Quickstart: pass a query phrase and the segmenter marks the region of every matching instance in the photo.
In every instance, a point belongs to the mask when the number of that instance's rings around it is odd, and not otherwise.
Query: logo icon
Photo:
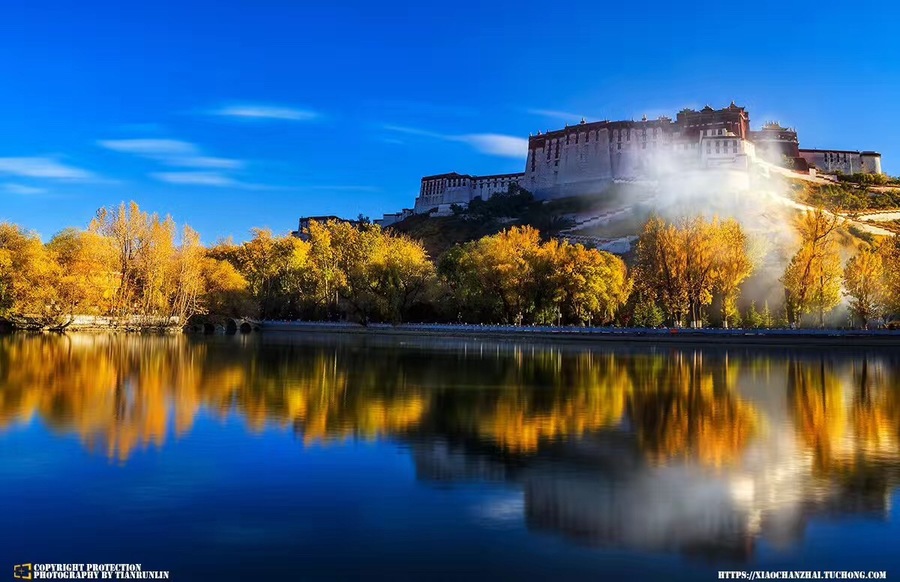
[[[17,565],[14,566],[14,573],[13,575],[14,579],[29,580],[33,579],[33,566],[30,562],[25,564]]]

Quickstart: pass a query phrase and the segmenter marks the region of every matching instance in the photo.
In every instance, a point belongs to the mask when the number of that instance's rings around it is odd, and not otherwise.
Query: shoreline
[[[641,344],[750,345],[780,347],[833,346],[837,347],[900,346],[900,330],[781,329],[763,330],[706,328],[702,329],[665,328],[621,328],[593,327],[589,328],[537,326],[442,324],[370,324],[366,326],[350,323],[306,322],[284,322],[262,321],[259,330],[264,333],[321,333],[413,337],[482,338],[522,340],[598,342]]]
[[[802,329],[642,328],[496,325],[460,324],[402,324],[396,325],[376,323],[365,326],[357,323],[341,322],[259,321],[246,331],[238,325],[227,329],[223,326],[203,331],[180,328],[135,328],[91,326],[74,326],[65,330],[41,331],[0,327],[0,336],[12,333],[99,333],[153,335],[185,334],[195,336],[256,335],[331,334],[340,336],[469,339],[485,339],[607,344],[646,345],[754,346],[791,348],[804,347],[900,347],[900,330]]]

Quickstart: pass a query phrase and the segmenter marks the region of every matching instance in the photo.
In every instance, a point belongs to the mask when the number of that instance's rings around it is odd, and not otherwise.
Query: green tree
[[[745,325],[751,328],[758,329],[764,327],[763,322],[763,315],[757,310],[755,302],[751,302],[751,304],[744,319]]]
[[[662,310],[654,302],[648,301],[640,301],[635,308],[634,317],[634,324],[639,327],[646,327],[653,328],[658,327],[663,324],[665,316]]]

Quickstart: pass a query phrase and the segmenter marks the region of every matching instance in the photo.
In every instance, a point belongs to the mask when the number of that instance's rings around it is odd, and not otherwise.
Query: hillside
[[[494,196],[487,201],[475,200],[466,208],[454,208],[455,212],[449,216],[416,215],[389,227],[393,231],[405,234],[422,241],[431,256],[436,259],[454,245],[494,234],[515,225],[529,225],[537,229],[546,237],[563,236],[571,230],[578,229],[581,223],[621,209],[630,200],[647,197],[652,193],[645,187],[628,184],[615,184],[600,196],[582,196],[546,201],[537,201],[526,191],[514,188],[507,194]]]
[[[535,201],[529,192],[514,188],[506,195],[496,195],[487,201],[475,200],[466,208],[456,208],[451,216],[416,215],[392,226],[393,230],[421,240],[432,257],[437,258],[454,245],[494,234],[513,225],[530,225],[540,230],[545,237],[560,237],[590,245],[621,240],[633,240],[651,214],[658,214],[671,219],[692,214],[735,216],[753,233],[779,246],[789,246],[791,232],[785,228],[797,211],[813,207],[822,207],[845,218],[846,242],[871,241],[873,236],[883,236],[900,231],[900,187],[866,184],[848,180],[837,181],[810,177],[786,171],[769,175],[754,175],[751,190],[735,190],[730,183],[705,178],[665,179],[641,183],[617,183],[601,194],[545,201]]]

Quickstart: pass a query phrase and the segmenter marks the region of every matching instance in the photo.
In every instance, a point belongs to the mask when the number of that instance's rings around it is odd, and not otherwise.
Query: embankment
[[[900,346],[900,331],[886,330],[861,330],[813,329],[791,330],[787,329],[767,330],[725,329],[666,329],[488,325],[441,324],[405,324],[401,325],[373,324],[366,326],[348,323],[267,321],[260,324],[262,332],[359,334],[469,338],[480,337],[543,341],[572,341],[657,344],[753,345],[782,347],[824,346],[845,347],[880,346]]]

